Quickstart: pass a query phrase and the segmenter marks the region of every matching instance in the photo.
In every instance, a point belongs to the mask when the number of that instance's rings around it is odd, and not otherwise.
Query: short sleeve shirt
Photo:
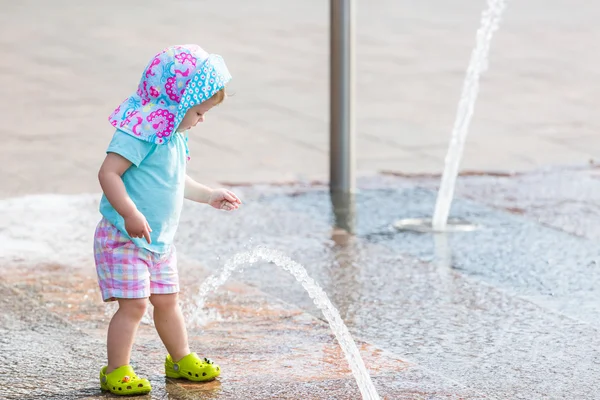
[[[133,165],[121,176],[128,194],[138,209],[146,218],[152,230],[151,235],[152,243],[148,244],[144,238],[130,238],[136,245],[157,253],[164,253],[168,252],[173,242],[178,225],[183,204],[186,174],[187,146],[186,139],[182,133],[175,132],[166,144],[155,144],[137,138],[121,131],[117,130],[108,146],[107,153],[116,153],[130,161]],[[100,204],[100,213],[127,236],[123,219],[103,195]]]

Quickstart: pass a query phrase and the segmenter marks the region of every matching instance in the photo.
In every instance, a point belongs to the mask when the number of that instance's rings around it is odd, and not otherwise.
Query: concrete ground
[[[596,107],[598,53],[593,51],[599,34],[600,6],[580,0],[511,2],[491,47],[490,69],[484,75],[467,145],[453,214],[483,225],[476,233],[434,237],[395,232],[391,223],[401,218],[430,216],[441,171],[463,81],[484,2],[474,0],[357,2],[357,157],[361,191],[357,200],[357,236],[347,237],[334,228],[325,186],[305,183],[328,180],[328,2],[312,0],[282,3],[273,0],[205,2],[187,0],[78,3],[65,0],[0,2],[0,126],[2,173],[0,180],[0,305],[0,399],[101,399],[96,374],[104,362],[104,331],[114,307],[100,303],[90,249],[100,189],[95,176],[112,132],[106,116],[135,89],[141,70],[152,55],[168,44],[193,42],[224,56],[234,76],[230,89],[233,95],[191,137],[191,174],[203,183],[233,186],[246,203],[235,216],[187,204],[178,239],[187,316],[203,316],[203,324],[189,326],[193,349],[220,362],[224,372],[218,381],[199,386],[164,379],[162,368],[164,352],[150,323],[144,323],[134,349],[133,365],[153,383],[152,399],[358,399],[359,391],[342,353],[323,316],[296,281],[266,261],[233,277],[200,311],[191,306],[204,279],[234,254],[262,245],[279,250],[306,267],[339,310],[355,340],[381,398],[391,399],[597,399],[600,347],[598,340],[598,256],[600,183],[594,162],[600,152]]]
[[[600,346],[597,338],[600,303],[597,242],[600,189],[597,168],[555,170],[511,176],[463,176],[451,215],[481,225],[475,232],[433,236],[393,230],[393,223],[402,218],[429,216],[435,199],[436,178],[369,177],[361,180],[356,206],[356,234],[348,237],[334,228],[326,187],[301,185],[237,187],[246,205],[232,215],[187,203],[177,240],[178,252],[181,256],[182,297],[194,350],[217,360],[224,370],[222,377],[212,384],[195,385],[165,380],[162,370],[164,350],[149,323],[145,321],[134,349],[133,365],[151,380],[155,389],[149,398],[198,399],[282,398],[353,399],[361,397],[343,355],[323,316],[301,285],[282,270],[299,262],[323,288],[351,332],[382,399],[596,399]],[[0,280],[3,293],[0,349],[6,357],[0,368],[0,395],[9,398],[99,398],[96,372],[104,362],[104,331],[115,306],[101,304],[89,248],[97,218],[98,195],[42,195],[4,200],[0,203]],[[257,245],[262,247],[252,268],[243,264],[224,287],[209,295],[204,308],[197,307],[199,288],[210,271],[219,272],[236,253],[254,251]],[[53,384],[55,378],[76,371],[78,380],[67,387]],[[264,252],[281,266],[262,261]]]

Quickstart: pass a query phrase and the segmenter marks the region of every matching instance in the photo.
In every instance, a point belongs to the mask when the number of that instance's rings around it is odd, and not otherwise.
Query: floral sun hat
[[[179,45],[166,48],[155,56],[146,67],[142,75],[137,92],[125,100],[109,117],[110,123],[120,130],[142,140],[158,144],[167,143],[189,109],[207,100],[224,87],[231,80],[231,76],[221,56],[208,53],[197,45]]]

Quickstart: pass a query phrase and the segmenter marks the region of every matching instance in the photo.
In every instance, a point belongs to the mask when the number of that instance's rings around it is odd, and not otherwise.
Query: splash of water
[[[323,289],[310,277],[304,267],[278,251],[258,247],[252,251],[239,253],[227,262],[220,275],[215,274],[206,279],[200,288],[194,305],[197,311],[203,308],[208,294],[216,290],[226,282],[233,272],[244,265],[253,264],[261,260],[275,264],[291,274],[300,282],[318,308],[322,311],[330,326],[348,362],[363,398],[367,400],[376,400],[380,399],[353,339],[348,329],[341,318],[338,311],[332,304]],[[190,322],[194,324],[200,324],[204,321],[198,320],[200,314],[196,312]]]
[[[480,75],[488,68],[488,56],[491,40],[494,33],[498,28],[500,20],[506,5],[506,0],[487,0],[488,9],[483,12],[481,20],[481,25],[477,33],[476,45],[472,53],[460,100],[449,147],[445,161],[445,166],[437,198],[433,220],[433,228],[438,231],[443,231],[446,227],[451,204],[454,194],[455,186],[464,147],[479,90],[479,83]]]

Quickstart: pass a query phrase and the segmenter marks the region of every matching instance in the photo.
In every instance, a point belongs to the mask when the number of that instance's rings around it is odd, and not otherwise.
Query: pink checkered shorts
[[[121,299],[147,298],[152,294],[169,294],[179,292],[179,281],[175,247],[172,246],[170,252],[163,254],[155,253],[135,245],[130,239],[107,220],[103,217],[96,229],[94,239],[94,248],[96,267],[100,289],[105,302]]]

